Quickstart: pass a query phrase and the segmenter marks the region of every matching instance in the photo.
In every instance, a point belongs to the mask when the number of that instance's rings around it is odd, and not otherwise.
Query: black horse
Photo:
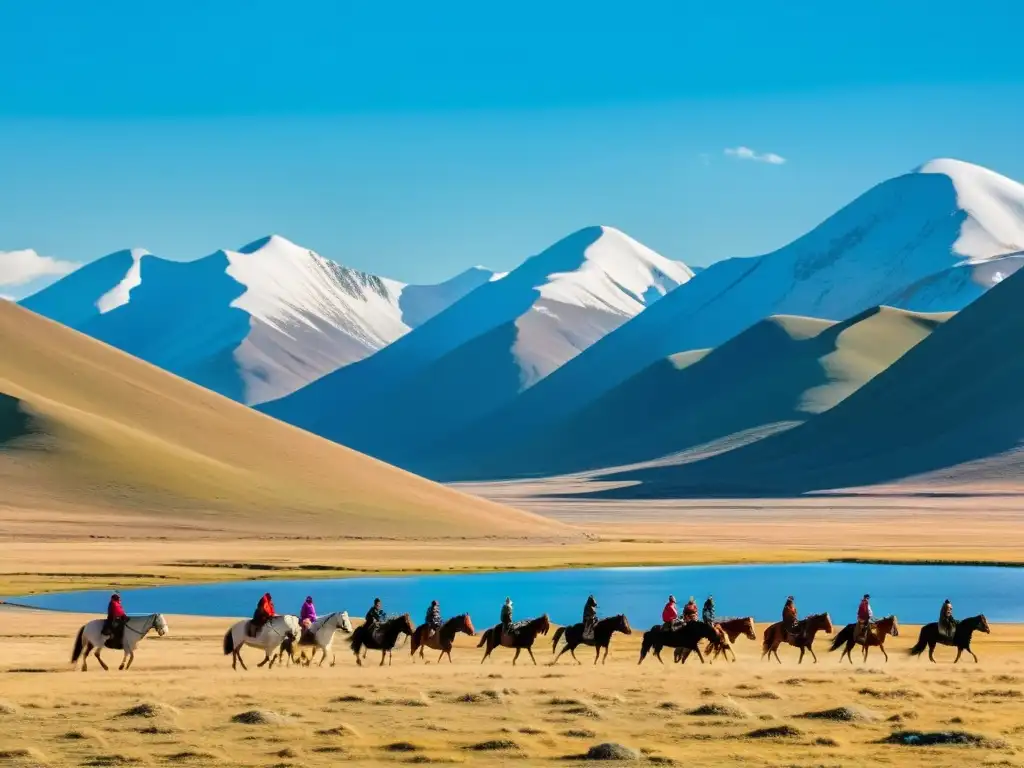
[[[611,635],[615,632],[620,632],[627,635],[632,633],[627,617],[623,614],[607,617],[598,621],[594,628],[593,638],[583,639],[583,624],[579,623],[565,627],[558,627],[553,637],[552,652],[554,652],[563,636],[566,644],[551,663],[554,664],[567,650],[572,655],[573,659],[580,663],[575,656],[575,648],[582,644],[595,646],[595,666],[601,653],[604,648],[604,656],[602,663],[606,661],[610,644]]]
[[[363,647],[382,651],[380,666],[384,665],[385,657],[391,665],[391,655],[400,634],[413,635],[414,628],[409,614],[404,614],[387,620],[381,624],[375,632],[368,631],[366,625],[361,625],[355,629],[350,640],[350,646],[355,654],[358,665],[362,665],[360,653]]]
[[[486,630],[482,634],[477,647],[485,647],[485,652],[481,660],[483,664],[497,646],[514,648],[516,652],[512,660],[514,666],[522,650],[526,650],[535,665],[536,660],[532,652],[532,646],[538,634],[547,634],[550,628],[550,620],[546,613],[539,617],[515,623],[511,634],[504,632],[500,624]]]
[[[661,658],[660,653],[663,647],[675,648],[684,650],[683,663],[690,652],[696,652],[701,662],[706,663],[698,645],[703,640],[710,641],[710,647],[718,649],[721,645],[721,640],[713,626],[701,621],[693,621],[667,629],[662,625],[656,625],[644,634],[638,664],[642,662],[651,650],[660,663],[664,663]]]
[[[908,653],[913,656],[919,656],[927,646],[929,660],[935,662],[933,654],[937,644],[952,646],[958,648],[954,663],[958,662],[962,654],[965,650],[970,653],[977,663],[978,659],[970,647],[972,636],[975,631],[979,631],[989,634],[990,630],[986,617],[982,614],[961,620],[956,625],[953,638],[940,633],[937,623],[926,624],[921,629],[918,642]]]

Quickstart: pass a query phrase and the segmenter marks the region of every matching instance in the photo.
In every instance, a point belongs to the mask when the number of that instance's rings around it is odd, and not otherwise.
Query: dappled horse
[[[978,659],[970,647],[974,631],[979,631],[989,634],[990,630],[986,617],[982,614],[958,621],[955,628],[953,639],[940,633],[936,622],[924,625],[921,629],[918,642],[908,653],[913,656],[919,656],[927,646],[929,660],[935,662],[933,654],[937,644],[953,646],[957,647],[957,653],[953,663],[957,663],[965,650],[970,653],[977,663]]]
[[[500,646],[510,648],[515,648],[516,652],[513,658],[513,666],[524,648],[536,665],[536,660],[532,652],[532,646],[538,634],[547,634],[550,629],[550,620],[546,613],[539,617],[527,620],[513,625],[511,634],[503,632],[500,624],[484,631],[477,647],[487,647],[480,663],[485,661],[496,647]]]
[[[223,640],[223,654],[232,656],[232,668],[236,669],[239,662],[245,670],[248,670],[240,654],[240,649],[244,646],[251,646],[265,650],[265,658],[256,666],[261,667],[269,663],[270,669],[280,657],[280,650],[283,645],[294,641],[300,634],[299,619],[293,615],[276,615],[262,625],[255,636],[249,635],[249,626],[252,620],[246,619],[236,622],[226,633]]]
[[[96,659],[104,670],[109,669],[101,657],[101,649],[106,648],[123,650],[123,657],[118,670],[127,670],[131,665],[134,658],[134,649],[149,632],[155,629],[159,636],[164,636],[168,630],[168,625],[162,614],[150,614],[145,616],[130,617],[125,621],[119,643],[115,637],[104,636],[102,632],[105,623],[105,619],[97,619],[88,622],[80,628],[76,636],[71,661],[76,666],[80,655],[82,659],[82,672],[87,671],[87,658],[94,649]]]
[[[670,647],[682,651],[681,661],[685,662],[691,652],[696,652],[701,662],[706,663],[698,646],[702,640],[708,640],[713,648],[719,648],[722,641],[718,633],[713,626],[701,621],[692,621],[684,624],[680,622],[668,630],[661,624],[653,626],[650,630],[644,633],[638,664],[642,663],[649,652],[653,653],[660,663],[664,663],[660,654],[663,647]]]
[[[595,646],[595,665],[604,649],[604,656],[602,663],[606,662],[612,634],[617,631],[628,635],[632,632],[627,617],[623,614],[607,617],[598,621],[594,628],[593,637],[585,639],[583,635],[583,624],[579,623],[565,627],[560,627],[554,632],[552,647],[552,653],[556,650],[558,644],[564,635],[565,645],[554,659],[553,664],[568,650],[574,659],[580,664],[573,651],[581,644]]]
[[[423,624],[416,628],[411,637],[411,654],[414,658],[418,649],[421,660],[424,658],[424,648],[429,648],[440,651],[438,662],[446,655],[452,663],[451,652],[456,634],[460,632],[470,636],[475,636],[475,630],[468,613],[459,615],[447,620],[442,627],[431,635],[427,625]]]
[[[809,651],[816,664],[817,659],[812,647],[817,631],[825,631],[827,635],[832,633],[833,627],[830,617],[828,613],[810,615],[797,622],[796,628],[793,633],[788,632],[781,621],[771,625],[763,632],[762,659],[769,658],[774,654],[777,661],[781,662],[776,649],[783,643],[787,643],[800,649],[800,655],[798,663],[802,663],[805,653]]]
[[[846,657],[852,662],[851,652],[855,644],[863,645],[863,660],[866,661],[868,654],[869,646],[878,646],[887,662],[888,656],[884,647],[885,639],[889,634],[895,637],[899,635],[898,623],[895,614],[879,619],[873,623],[868,633],[861,637],[855,639],[856,623],[846,625],[835,637],[829,650],[833,651],[845,644],[845,648],[839,659]]]
[[[336,632],[341,631],[347,634],[351,634],[353,629],[349,616],[346,611],[340,611],[318,618],[316,622],[312,623],[308,630],[301,630],[301,636],[294,642],[288,642],[282,646],[281,653],[287,652],[289,657],[294,657],[294,647],[298,645],[301,655],[300,661],[309,666],[315,658],[317,649],[321,651],[321,658],[318,666],[322,666],[326,658],[328,651],[332,651],[332,661],[330,666],[334,666],[336,662],[336,655],[332,650],[333,640]],[[307,662],[305,654],[305,648],[312,648],[311,656]]]
[[[403,634],[411,636],[414,630],[410,616],[406,613],[386,620],[373,631],[369,631],[364,623],[354,630],[350,642],[350,646],[356,656],[357,664],[362,665],[360,652],[364,646],[373,650],[380,650],[382,654],[381,661],[379,666],[383,666],[386,657],[390,667],[391,661],[391,654],[398,640],[399,636]]]

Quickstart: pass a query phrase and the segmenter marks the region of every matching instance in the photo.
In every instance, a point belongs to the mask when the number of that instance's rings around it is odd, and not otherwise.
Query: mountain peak
[[[276,234],[270,234],[249,243],[239,248],[237,252],[245,254],[251,254],[264,249],[269,246],[273,248],[300,248],[295,243],[280,235]]]
[[[917,173],[946,175],[950,180],[956,193],[958,207],[967,214],[961,230],[961,235],[954,245],[954,252],[970,260],[985,260],[1024,250],[1024,185],[981,166],[950,158],[938,158],[918,167]]]

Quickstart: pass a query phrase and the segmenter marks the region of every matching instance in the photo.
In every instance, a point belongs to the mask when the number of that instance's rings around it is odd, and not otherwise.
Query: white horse
[[[168,626],[163,614],[151,614],[146,616],[129,617],[125,623],[122,634],[123,658],[118,670],[129,669],[134,658],[134,649],[150,630],[155,629],[160,637],[168,633]],[[82,672],[87,671],[87,657],[95,649],[95,658],[104,670],[109,669],[101,657],[101,652],[110,638],[103,635],[102,630],[105,623],[105,619],[97,619],[88,622],[79,629],[76,638],[71,660],[76,667],[78,659],[82,657]]]
[[[258,668],[269,662],[271,669],[279,653],[279,648],[289,637],[293,640],[300,636],[300,626],[298,618],[293,615],[276,615],[261,627],[257,636],[250,636],[247,631],[250,620],[242,620],[233,625],[224,636],[223,647],[225,655],[232,655],[232,668],[235,669],[240,662],[243,669],[247,669],[239,653],[240,648],[244,645],[260,648],[265,651],[265,659],[259,663]]]
[[[334,636],[338,629],[350,635],[353,630],[349,616],[346,611],[329,614],[320,618],[310,626],[309,632],[312,636],[312,641],[305,641],[306,633],[303,632],[297,644],[300,648],[312,646],[322,652],[321,658],[318,666],[322,666],[326,658],[327,653],[331,650]],[[316,650],[313,650],[311,658],[307,665],[315,659]],[[332,652],[332,667],[336,662],[336,655]],[[305,652],[302,650],[302,658],[305,659]]]

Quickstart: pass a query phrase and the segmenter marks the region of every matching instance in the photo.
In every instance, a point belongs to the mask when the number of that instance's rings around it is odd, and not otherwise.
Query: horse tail
[[[420,644],[419,638],[420,636],[420,630],[418,627],[411,636],[410,641],[410,654],[413,656],[418,649]]]
[[[364,628],[362,625],[356,628],[349,641],[350,647],[357,656],[358,656],[363,644],[362,637]]]
[[[224,637],[223,644],[223,649],[224,655],[229,655],[234,651],[233,633],[230,628],[226,633]]]
[[[552,649],[552,653],[554,653],[560,640],[565,632],[565,628],[560,626],[556,630],[553,636]]]
[[[763,631],[763,638],[762,649],[763,653],[767,653],[771,645],[771,636],[774,625],[770,625]]]
[[[84,624],[79,630],[76,637],[71,658],[71,663],[76,664],[83,650],[84,643],[83,639],[85,627]]]
[[[644,633],[640,653],[638,664],[642,663],[648,653],[653,645],[656,629],[652,629]]]
[[[848,625],[836,635],[830,647],[829,651],[833,651],[839,648],[843,644],[847,642],[852,634],[853,630],[853,625]]]
[[[482,647],[489,642],[492,633],[492,629],[487,629],[481,634],[481,638],[477,646],[478,648]]]
[[[918,642],[909,651],[909,655],[914,656],[918,656],[924,651],[928,644],[925,631],[927,627],[922,627],[920,633]]]

